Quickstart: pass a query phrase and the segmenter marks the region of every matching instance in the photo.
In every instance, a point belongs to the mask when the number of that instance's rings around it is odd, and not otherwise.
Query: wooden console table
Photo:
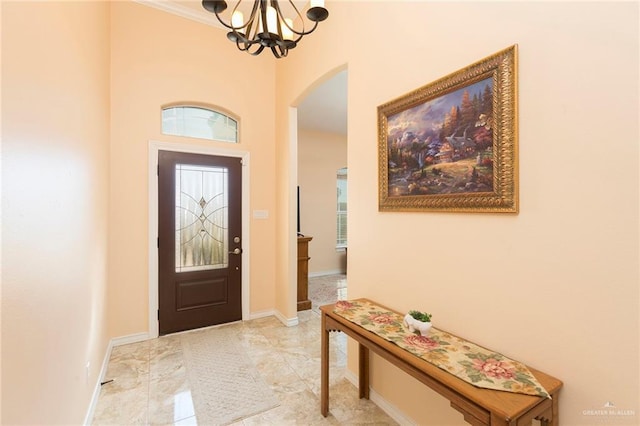
[[[308,245],[312,238],[307,236],[297,236],[297,254],[298,258],[297,273],[297,311],[299,311],[311,309],[311,302],[308,298],[308,262],[310,258],[308,255]]]
[[[545,426],[559,426],[558,393],[563,384],[560,380],[529,367],[529,369],[552,397],[552,399],[489,389],[478,388],[397,346],[381,337],[334,313],[334,304],[321,307],[322,334],[321,343],[321,414],[326,417],[329,411],[329,331],[342,331],[359,343],[359,397],[369,399],[369,354],[370,350],[398,367],[449,400],[452,407],[462,413],[466,422],[473,425],[512,426],[530,425],[533,419],[537,419]]]

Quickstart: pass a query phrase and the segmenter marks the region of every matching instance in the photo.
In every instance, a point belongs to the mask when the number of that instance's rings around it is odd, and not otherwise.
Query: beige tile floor
[[[280,406],[237,422],[232,426],[275,425],[333,425],[362,424],[395,425],[394,421],[369,400],[358,400],[357,388],[344,378],[346,362],[346,337],[339,333],[331,333],[330,376],[330,415],[325,419],[320,413],[320,317],[315,309],[299,312],[300,325],[286,328],[274,316],[222,326],[237,328],[246,352],[280,401]],[[114,379],[102,387],[93,418],[93,425],[125,425],[134,424],[157,425],[163,424],[196,425],[198,416],[191,399],[191,392],[178,334],[142,342],[115,347],[112,352],[105,380]],[[310,293],[330,294],[336,287],[336,297],[345,298],[346,291],[346,277],[342,275],[333,280],[325,278],[310,281]],[[212,326],[207,332],[215,333],[217,328]]]

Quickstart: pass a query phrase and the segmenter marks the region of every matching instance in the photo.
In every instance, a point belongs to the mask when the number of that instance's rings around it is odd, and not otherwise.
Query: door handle
[[[229,252],[229,254],[238,255],[242,254],[243,250],[239,248],[235,248],[232,252]]]

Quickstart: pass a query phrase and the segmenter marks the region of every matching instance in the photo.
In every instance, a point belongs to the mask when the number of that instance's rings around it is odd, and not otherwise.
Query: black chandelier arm
[[[202,0],[202,4],[205,9],[210,12],[214,13],[217,19],[224,27],[238,33],[242,30],[250,31],[250,24],[252,24],[255,19],[250,19],[243,25],[239,27],[234,27],[233,23],[229,24],[224,21],[220,15],[222,13],[227,9],[226,1],[214,0]],[[255,13],[259,5],[259,1],[255,1],[251,11],[250,18],[255,18]],[[238,1],[235,5],[231,14],[233,17],[233,13],[237,11],[241,1]]]
[[[288,53],[288,49],[283,47],[279,45],[278,44],[276,49],[276,46],[271,47],[272,52],[275,57],[279,59],[279,58],[286,57]]]
[[[253,20],[248,21],[247,23],[240,27],[235,27],[232,25],[226,23],[220,16],[217,12],[214,12],[215,15],[219,22],[225,27],[235,32],[239,32],[239,30],[245,30],[247,27],[252,21]]]
[[[219,22],[225,27],[229,29],[234,30],[233,26],[229,25],[223,21],[221,17],[219,16],[217,12],[214,12],[215,15]]]
[[[227,9],[227,3],[223,0],[202,0],[202,5],[204,9],[214,14],[220,23],[225,27],[229,29],[234,30],[234,28],[222,20],[219,14],[223,12]]]
[[[315,7],[309,10],[316,9],[320,9],[324,11],[326,15],[322,19],[316,20],[308,19],[315,24],[313,26],[309,31],[305,31],[305,21],[300,11],[295,5],[292,0],[288,0],[289,3],[294,10],[302,26],[302,31],[297,31],[294,27],[289,25],[286,21],[284,16],[281,11],[278,1],[271,0],[272,5],[277,12],[278,17],[279,17],[278,21],[279,27],[281,22],[291,31],[295,34],[299,36],[295,41],[297,42],[304,36],[312,33],[317,27],[319,22],[323,20],[328,16],[328,12],[325,8],[319,7]]]
[[[230,28],[237,32],[240,30],[245,30],[245,33],[248,37],[251,30],[255,17],[258,6],[258,2],[254,2],[248,21],[243,25],[239,27],[233,27],[233,22]],[[232,12],[231,17],[237,11],[242,1],[238,0]],[[218,17],[219,21],[221,19]]]
[[[240,33],[240,36],[235,41],[239,49],[243,51],[249,51],[250,48],[254,46],[260,46],[260,53],[265,47],[269,47],[271,44],[269,40],[261,39],[255,39],[251,40],[244,37]],[[242,45],[243,47],[239,46]]]
[[[292,0],[288,0],[288,2],[295,12],[298,18],[302,25],[302,34],[298,32],[291,26],[286,22],[285,17],[280,9],[279,2],[274,0],[270,0],[272,6],[276,10],[278,18],[278,23],[282,22],[288,29],[295,33],[299,35],[304,35],[309,34],[304,32],[304,20],[300,12]],[[279,29],[280,31],[280,25],[278,25]]]
[[[261,45],[260,46],[257,50],[256,50],[252,52],[248,49],[246,50],[250,55],[254,56],[258,56],[265,48],[265,46]]]
[[[295,29],[291,29],[293,33],[299,36],[296,40],[297,41],[298,41],[304,36],[312,33],[317,28],[318,24],[317,20],[316,22],[314,22],[313,26],[310,30],[305,32],[304,29],[304,24],[303,27],[303,31],[301,32],[296,31]]]
[[[258,42],[254,41],[251,41],[243,42],[237,39],[236,44],[237,48],[241,51],[249,53],[251,55],[256,56],[260,54],[265,48],[266,46],[263,45]],[[253,51],[249,50],[256,45],[260,46],[255,50]]]

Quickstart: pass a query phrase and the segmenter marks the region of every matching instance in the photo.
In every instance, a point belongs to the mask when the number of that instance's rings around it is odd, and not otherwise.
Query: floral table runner
[[[461,379],[478,387],[545,397],[551,397],[525,365],[494,352],[432,327],[428,336],[416,335],[403,326],[403,316],[366,301],[354,300],[350,301],[337,301],[334,312],[348,320],[376,334],[415,355],[456,376]]]

